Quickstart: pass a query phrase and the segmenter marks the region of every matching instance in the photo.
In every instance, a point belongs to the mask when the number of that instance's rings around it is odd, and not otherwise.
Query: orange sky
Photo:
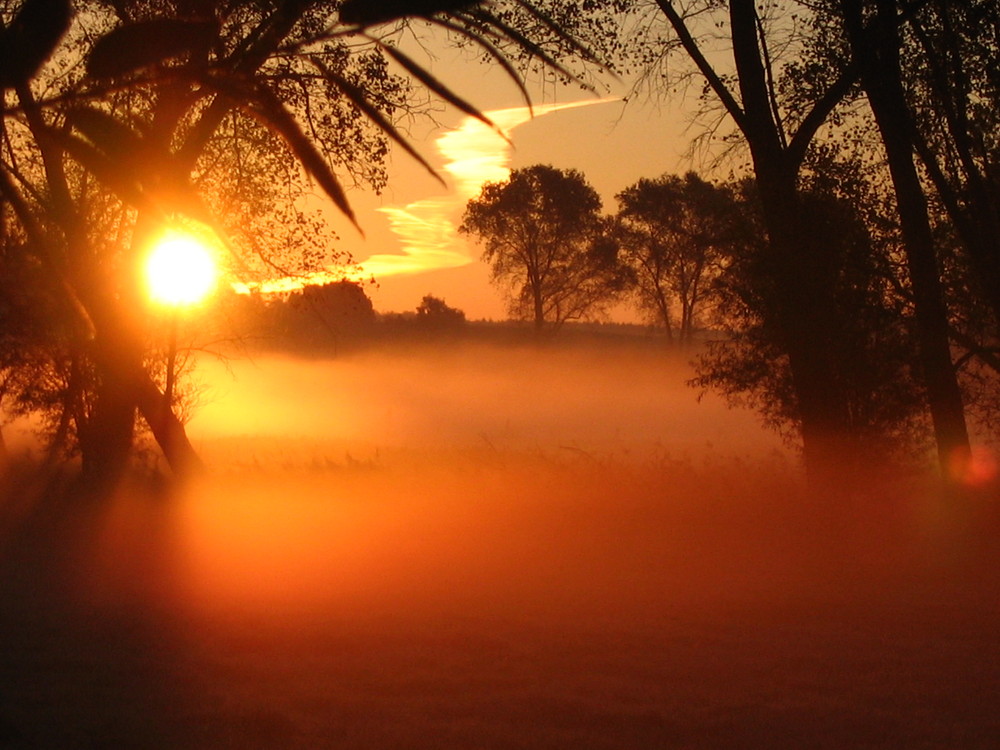
[[[404,153],[393,155],[388,189],[380,197],[357,191],[349,196],[365,234],[363,238],[340,216],[330,215],[344,245],[379,284],[370,293],[379,312],[414,310],[425,294],[433,294],[464,311],[469,319],[506,317],[502,294],[489,283],[489,270],[479,259],[480,249],[456,232],[466,201],[477,195],[484,181],[505,179],[510,169],[540,163],[580,170],[602,195],[607,213],[615,209],[614,195],[639,178],[686,170],[684,121],[679,112],[636,103],[623,104],[619,85],[596,95],[577,88],[548,86],[534,97],[533,119],[515,87],[498,68],[464,60],[456,53],[443,52],[428,65],[458,93],[482,109],[508,135],[508,141],[474,119],[448,109],[439,116],[440,125],[415,138],[415,145],[445,180],[446,189]]]

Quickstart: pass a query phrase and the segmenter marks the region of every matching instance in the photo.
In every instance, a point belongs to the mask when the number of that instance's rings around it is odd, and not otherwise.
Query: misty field
[[[272,356],[224,364],[205,359],[199,370],[203,403],[189,430],[211,475],[180,492],[136,480],[108,503],[83,503],[57,488],[33,504],[31,482],[14,472],[6,481],[0,582],[0,748],[991,748],[1000,746],[1000,513],[995,486],[956,497],[914,471],[858,477],[838,493],[806,488],[793,456],[750,415],[686,388],[687,364],[647,343],[529,348],[458,343],[448,347],[410,346],[314,361]]]

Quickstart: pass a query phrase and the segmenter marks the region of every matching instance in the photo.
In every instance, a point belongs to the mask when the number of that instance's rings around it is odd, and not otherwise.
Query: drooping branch
[[[756,20],[757,16],[754,0],[732,0],[730,4],[730,16],[734,61],[738,72],[739,86],[745,115],[745,125],[741,128],[746,136],[752,150],[767,159],[778,161],[782,148],[779,125],[773,112],[766,82],[767,78],[761,52]]]
[[[772,114],[782,148],[787,148],[787,139],[779,108],[772,60],[763,22],[755,5],[754,15],[761,55],[765,76],[765,81]]]

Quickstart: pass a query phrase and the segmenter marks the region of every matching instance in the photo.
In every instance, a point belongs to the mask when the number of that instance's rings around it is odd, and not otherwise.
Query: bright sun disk
[[[194,304],[204,298],[215,285],[218,273],[211,251],[192,237],[180,235],[167,235],[155,244],[146,262],[146,279],[150,296],[154,301],[171,306]]]

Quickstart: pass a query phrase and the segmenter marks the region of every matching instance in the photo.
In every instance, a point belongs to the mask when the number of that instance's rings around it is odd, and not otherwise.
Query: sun
[[[151,299],[158,303],[174,307],[194,304],[202,300],[215,286],[218,273],[213,254],[206,246],[190,235],[168,233],[155,243],[147,259],[145,267],[146,282]]]

